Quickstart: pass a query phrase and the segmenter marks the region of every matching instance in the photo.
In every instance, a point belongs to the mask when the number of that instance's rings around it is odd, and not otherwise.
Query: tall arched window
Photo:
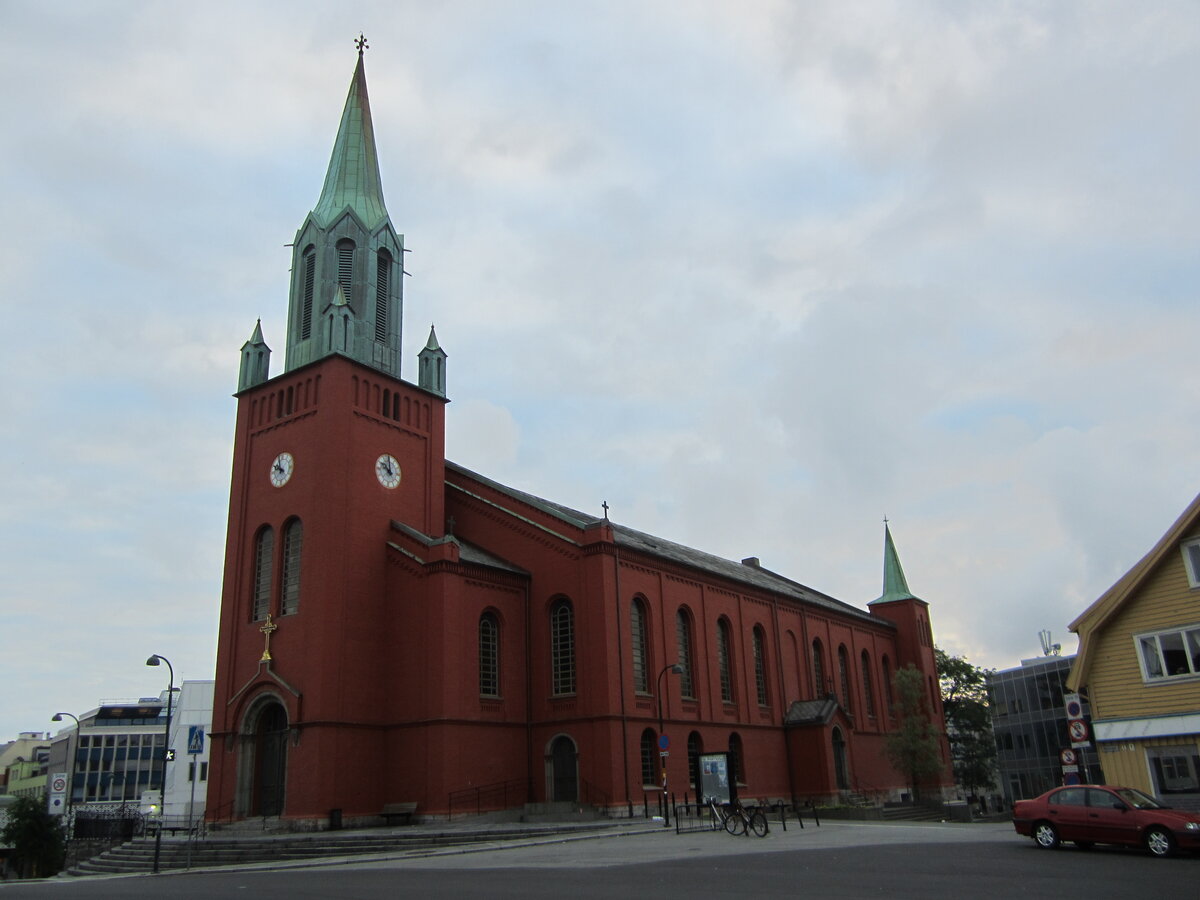
[[[552,688],[554,694],[570,694],[576,692],[575,657],[573,620],[573,609],[569,600],[564,598],[557,601],[552,608],[551,615]]]
[[[312,333],[313,305],[315,281],[315,248],[311,245],[304,250],[301,266],[301,306],[300,337],[302,341],[310,338]]]
[[[742,742],[740,736],[736,731],[730,735],[728,748],[730,771],[737,783],[743,785],[747,783]]]
[[[379,249],[377,256],[375,327],[375,341],[387,341],[388,332],[390,275],[392,258],[386,249]]]
[[[485,697],[499,697],[499,623],[494,613],[486,612],[480,616],[478,632],[479,652],[479,694]]]
[[[677,614],[677,629],[678,663],[682,669],[680,677],[680,692],[682,697],[694,699],[695,695],[694,690],[692,636],[691,617],[685,608],[680,608]]]
[[[645,606],[639,598],[634,598],[631,604],[631,616],[632,670],[634,691],[640,693],[649,693],[647,657],[647,645],[646,612]]]
[[[703,742],[699,733],[694,731],[688,735],[687,748],[690,785],[698,792],[700,787],[699,768],[699,758],[703,753]]]
[[[853,712],[853,707],[847,653],[846,649],[844,645],[840,645],[838,651],[838,664],[842,703],[847,712]]]
[[[822,698],[826,696],[829,691],[826,681],[822,642],[818,639],[814,639],[812,644],[814,684],[815,693],[817,698]]]
[[[863,687],[866,713],[870,717],[875,717],[875,704],[871,674],[870,658],[866,650],[863,650],[861,656],[862,683]]]
[[[884,695],[888,713],[892,715],[894,708],[894,704],[892,684],[892,676],[890,664],[888,657],[885,654],[882,658],[882,672],[884,684]]]
[[[766,674],[765,649],[765,633],[761,626],[756,625],[753,630],[753,647],[755,680],[757,699],[760,706],[767,706],[769,702]]]
[[[303,540],[303,529],[300,519],[294,518],[285,526],[283,538],[283,560],[281,590],[281,615],[288,615],[298,612],[301,581],[301,560]]]
[[[337,242],[338,274],[338,282],[342,287],[347,302],[353,303],[352,293],[355,245],[353,241],[346,239]]]
[[[252,605],[252,621],[264,620],[270,612],[271,589],[273,566],[274,531],[270,526],[264,526],[258,533],[255,540],[255,560]]]
[[[734,703],[734,695],[732,677],[730,628],[727,620],[723,618],[717,622],[717,650],[722,702],[729,703]]]
[[[640,744],[641,752],[641,762],[642,784],[647,787],[656,785],[657,781],[656,748],[656,736],[653,729],[648,728],[643,731]]]

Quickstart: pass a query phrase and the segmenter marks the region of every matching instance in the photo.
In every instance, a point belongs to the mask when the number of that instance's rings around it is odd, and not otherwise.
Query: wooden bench
[[[400,819],[402,824],[407,824],[411,822],[411,819],[417,807],[417,802],[387,803],[383,808],[381,814],[387,824],[391,825],[393,819]]]

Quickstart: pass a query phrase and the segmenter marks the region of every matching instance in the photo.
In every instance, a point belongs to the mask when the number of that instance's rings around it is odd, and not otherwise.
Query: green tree
[[[949,655],[935,647],[936,664],[943,698],[943,708],[947,726],[947,734],[951,747],[955,778],[970,797],[993,786],[993,776],[996,759],[996,750],[986,687],[987,671],[969,663],[966,658]]]
[[[0,830],[0,843],[12,847],[12,860],[19,876],[25,878],[46,877],[55,874],[62,868],[65,857],[65,840],[58,819],[47,812],[45,796],[40,798],[20,797],[7,809],[7,822]]]
[[[885,747],[887,755],[894,768],[906,776],[914,798],[919,796],[919,785],[922,780],[941,771],[943,765],[939,732],[929,716],[924,675],[910,664],[896,672],[893,681],[898,702],[899,728],[887,735]]]

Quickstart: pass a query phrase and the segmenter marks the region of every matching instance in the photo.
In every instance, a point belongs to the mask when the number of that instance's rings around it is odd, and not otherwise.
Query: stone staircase
[[[882,808],[882,819],[886,822],[908,821],[917,822],[941,822],[947,820],[947,813],[942,809],[916,804],[885,804]]]
[[[527,803],[524,808],[524,812],[521,817],[521,821],[527,823],[575,822],[598,821],[601,817],[600,812],[593,807],[570,802],[547,802],[545,803]]]
[[[439,830],[435,828],[399,832],[391,830],[324,832],[314,834],[268,835],[233,837],[211,837],[193,841],[163,838],[160,849],[159,870],[171,870],[292,861],[365,854],[427,853],[454,846],[585,833],[606,828],[605,824],[498,826]],[[79,863],[67,871],[76,876],[147,873],[153,870],[155,843],[154,838],[141,838],[123,844],[91,859]]]

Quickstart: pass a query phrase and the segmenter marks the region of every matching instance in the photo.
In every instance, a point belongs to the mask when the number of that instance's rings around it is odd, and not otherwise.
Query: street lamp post
[[[657,679],[657,698],[660,742],[664,736],[663,709],[663,677],[666,673],[683,674],[683,668],[678,662],[664,667],[660,672]],[[664,818],[664,827],[670,827],[670,809],[668,791],[668,783],[666,765],[666,749],[660,749],[660,770],[662,786]]]
[[[147,659],[146,665],[157,667],[162,663],[167,665],[169,672],[169,679],[166,721],[164,732],[164,743],[159,818],[158,826],[156,830],[155,847],[153,862],[153,873],[157,874],[159,870],[161,843],[165,812],[165,802],[167,790],[167,765],[170,753],[170,733],[173,693],[174,689],[173,676],[173,668],[168,659],[155,653]]]
[[[51,721],[60,722],[67,716],[75,721],[75,751],[71,749],[70,737],[68,735],[68,758],[70,766],[68,780],[66,818],[68,825],[68,840],[73,830],[73,822],[71,818],[76,757],[79,743],[80,719],[73,714],[64,712],[54,714]]]

